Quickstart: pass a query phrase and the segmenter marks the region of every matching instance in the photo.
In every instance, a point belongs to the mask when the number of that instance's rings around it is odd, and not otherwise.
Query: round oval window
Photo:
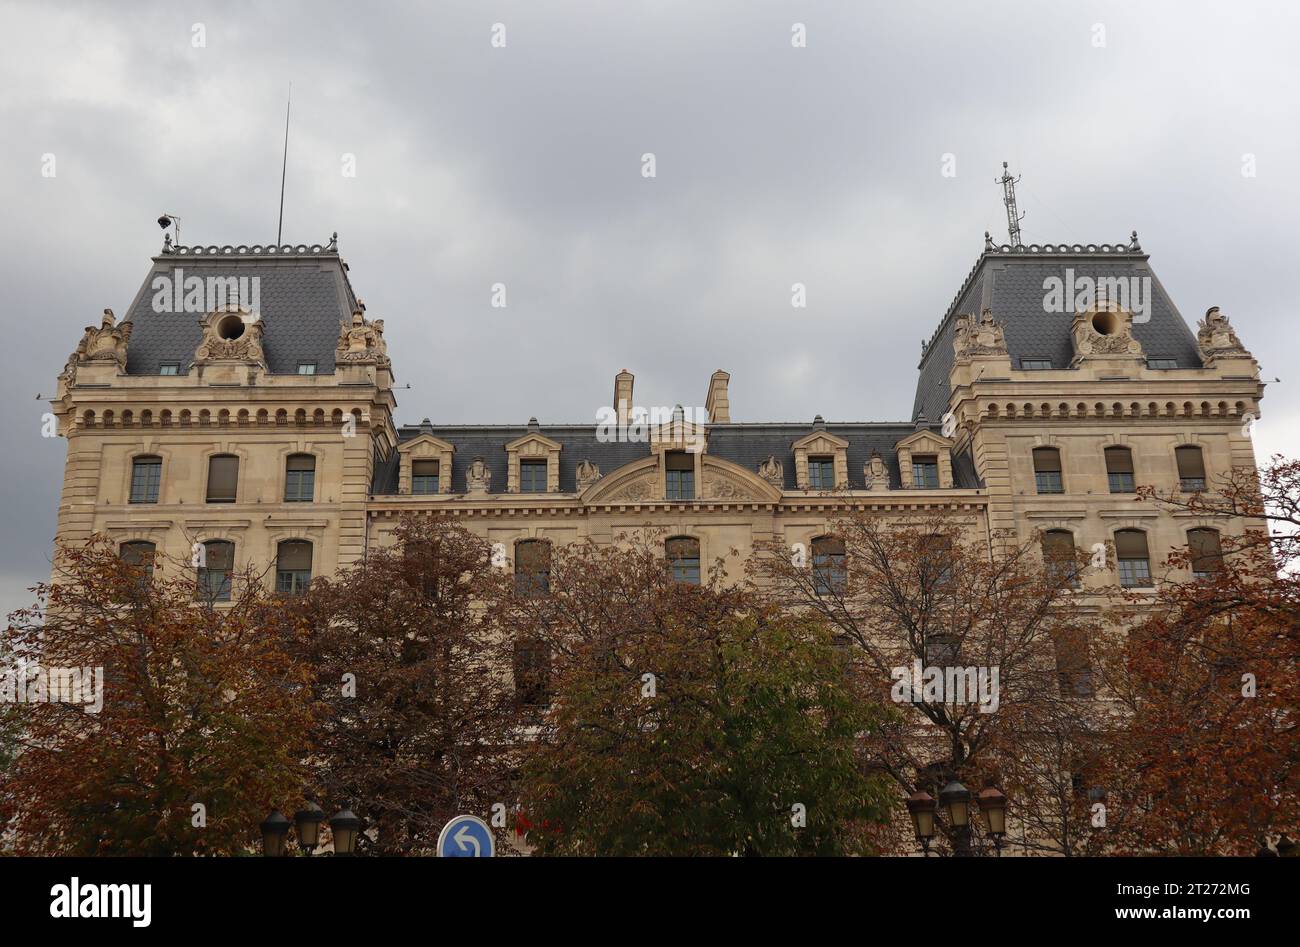
[[[1099,312],[1092,317],[1091,324],[1095,331],[1102,335],[1109,335],[1118,333],[1120,324],[1119,317],[1117,314],[1109,312]]]
[[[220,338],[228,340],[238,339],[243,335],[245,327],[242,319],[238,316],[231,315],[224,318],[220,321],[217,327],[217,333]]]

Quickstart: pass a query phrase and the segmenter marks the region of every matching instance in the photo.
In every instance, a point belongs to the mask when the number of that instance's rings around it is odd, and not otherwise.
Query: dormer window
[[[1026,371],[1035,371],[1048,370],[1052,369],[1052,360],[1045,358],[1041,358],[1029,357],[1020,359],[1020,369]]]
[[[665,498],[669,500],[685,501],[695,499],[695,466],[693,454],[683,451],[673,451],[665,453]]]
[[[165,376],[174,376],[178,375],[179,363],[161,363],[159,370],[159,374]]]
[[[830,456],[809,457],[808,464],[808,476],[809,490],[830,490],[835,488],[834,458]]]
[[[1179,366],[1176,358],[1154,357],[1148,359],[1147,365],[1149,369],[1156,370],[1176,370]]]
[[[297,367],[297,375],[314,376],[316,373],[316,363],[299,363]]]
[[[412,484],[411,493],[419,495],[439,493],[439,460],[417,460],[412,462]]]
[[[939,489],[939,468],[937,456],[931,455],[913,455],[912,463],[913,479],[913,486],[917,489]]]
[[[544,493],[547,489],[548,462],[544,459],[539,460],[520,460],[520,492],[527,493]]]

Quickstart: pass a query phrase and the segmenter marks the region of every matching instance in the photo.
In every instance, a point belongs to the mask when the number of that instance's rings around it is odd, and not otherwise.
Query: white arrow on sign
[[[456,832],[452,839],[459,845],[461,852],[468,850],[467,842],[473,845],[474,853],[474,857],[478,857],[482,854],[480,844],[476,838],[468,834],[469,826],[466,825]]]

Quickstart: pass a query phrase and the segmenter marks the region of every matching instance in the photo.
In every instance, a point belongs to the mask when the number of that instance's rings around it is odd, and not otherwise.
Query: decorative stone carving
[[[1207,359],[1215,357],[1249,357],[1249,353],[1244,347],[1232,328],[1227,316],[1222,314],[1217,306],[1208,309],[1203,320],[1198,323],[1197,340],[1203,356]]]
[[[867,490],[877,492],[889,490],[889,477],[883,459],[877,450],[873,450],[868,462],[863,467],[864,482]]]
[[[758,471],[759,476],[777,488],[782,489],[784,485],[784,475],[782,462],[773,455],[769,455],[767,459],[759,464]]]
[[[351,324],[340,322],[340,334],[336,347],[335,361],[352,363],[369,362],[386,366],[390,362],[383,337],[384,320],[366,321],[361,310],[353,312]]]
[[[612,495],[609,499],[617,501],[628,501],[639,502],[652,498],[655,479],[655,474],[650,474],[639,477]]]
[[[474,494],[483,494],[489,492],[491,480],[491,472],[481,456],[476,456],[466,472],[467,493]]]
[[[971,315],[965,314],[957,316],[953,340],[955,358],[961,359],[976,356],[1004,356],[1008,354],[1002,325],[994,319],[991,309],[985,308],[978,321]]]
[[[576,473],[576,483],[579,493],[602,478],[599,466],[586,459],[585,459],[579,463]]]
[[[133,324],[128,320],[117,326],[115,315],[111,309],[104,309],[100,327],[90,326],[85,328],[83,336],[76,349],[69,358],[62,375],[70,384],[75,378],[76,365],[95,361],[114,361],[121,370],[125,370],[128,344]]]
[[[746,500],[752,499],[751,495],[743,486],[729,479],[715,476],[710,478],[706,484],[705,497],[713,499],[723,499]]]
[[[1072,364],[1077,365],[1081,359],[1092,356],[1109,357],[1128,357],[1141,358],[1142,346],[1132,333],[1132,314],[1113,304],[1100,304],[1097,308],[1077,313],[1074,317],[1071,328],[1075,351]]]
[[[195,352],[195,363],[203,363],[221,360],[248,361],[265,364],[262,345],[263,325],[261,319],[245,306],[231,305],[208,313],[200,322],[203,329],[202,339]]]

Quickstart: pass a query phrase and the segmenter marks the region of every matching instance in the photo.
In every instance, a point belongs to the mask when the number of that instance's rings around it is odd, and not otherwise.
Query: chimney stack
[[[628,426],[633,406],[633,391],[634,375],[623,368],[615,377],[614,397],[613,404],[616,411],[619,427]]]
[[[710,423],[726,424],[730,422],[728,391],[729,374],[720,369],[713,373],[710,379],[705,406]]]

